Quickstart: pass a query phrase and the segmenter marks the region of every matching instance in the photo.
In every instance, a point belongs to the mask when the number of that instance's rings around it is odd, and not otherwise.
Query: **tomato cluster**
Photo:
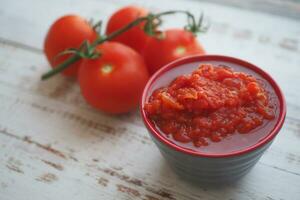
[[[146,34],[144,30],[145,22],[141,23],[109,41],[99,45],[95,49],[100,56],[93,59],[82,59],[72,64],[61,73],[66,76],[74,76],[78,78],[82,94],[88,103],[98,109],[110,113],[122,113],[130,111],[137,105],[143,89],[150,75],[166,64],[177,59],[188,55],[197,54],[204,54],[204,50],[198,42],[193,34],[183,29],[172,29],[164,31],[159,31],[160,37],[151,37]],[[83,18],[77,15],[68,15],[60,18],[51,26],[46,37],[44,45],[44,51],[50,64],[54,68],[68,59],[72,55],[64,54],[62,56],[62,51],[73,48],[79,49],[85,40],[91,43],[100,37],[92,25]],[[127,6],[117,11],[112,15],[107,24],[106,34],[109,35],[119,30],[140,17],[144,17],[148,15],[149,11],[143,8],[134,6]]]
[[[173,136],[174,140],[185,143],[193,142],[196,147],[208,145],[210,141],[219,142],[223,138],[237,131],[242,134],[247,133],[259,126],[263,124],[264,120],[271,120],[275,117],[274,103],[270,101],[266,90],[258,83],[257,79],[250,75],[240,72],[235,72],[230,68],[221,66],[217,67],[209,64],[203,64],[196,70],[192,74],[178,77],[167,87],[160,88],[154,92],[145,106],[145,110],[149,116],[165,134]]]

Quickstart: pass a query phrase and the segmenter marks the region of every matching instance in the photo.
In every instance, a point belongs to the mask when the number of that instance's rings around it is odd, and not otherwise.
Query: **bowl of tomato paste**
[[[271,144],[283,125],[286,113],[286,105],[283,93],[278,85],[270,75],[258,67],[248,62],[232,57],[217,55],[204,55],[188,57],[173,62],[160,69],[149,80],[143,92],[140,108],[143,121],[149,132],[151,137],[164,157],[177,174],[186,179],[197,182],[211,184],[232,182],[244,176],[257,162]]]

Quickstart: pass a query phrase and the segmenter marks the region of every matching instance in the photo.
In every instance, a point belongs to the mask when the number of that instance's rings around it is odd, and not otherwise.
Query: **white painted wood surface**
[[[236,199],[295,200],[300,199],[300,77],[300,22],[292,19],[195,1],[172,0],[138,1],[119,0],[105,1],[89,0],[85,1],[75,0],[56,0],[50,1],[30,0],[22,1],[0,0],[0,171],[0,200],[43,199],[103,199],[107,200],[116,199],[175,200],[200,199],[223,200]],[[130,3],[137,3],[155,11],[182,8],[197,13],[202,9],[210,19],[212,25],[209,32],[199,38],[209,53],[229,55],[245,59],[258,65],[269,72],[280,84],[286,96],[288,107],[287,119],[282,130],[270,148],[251,172],[239,182],[220,188],[205,188],[184,182],[171,171],[148,136],[137,111],[121,116],[109,116],[94,110],[85,103],[79,93],[79,89],[75,81],[59,76],[45,82],[40,82],[40,75],[49,68],[41,49],[44,37],[48,27],[58,17],[67,13],[77,13],[84,16],[105,19],[116,9]],[[181,18],[169,17],[166,26],[180,26]]]

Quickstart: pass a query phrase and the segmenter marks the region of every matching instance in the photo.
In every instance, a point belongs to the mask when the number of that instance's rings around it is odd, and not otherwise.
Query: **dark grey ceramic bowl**
[[[147,128],[152,139],[159,149],[163,156],[178,175],[188,180],[206,184],[226,183],[234,181],[240,178],[249,172],[252,167],[256,164],[265,151],[271,144],[277,134],[283,125],[286,113],[286,105],[283,94],[275,81],[271,77],[271,76],[259,68],[245,61],[230,57],[215,55],[206,55],[202,56],[194,56],[181,59],[171,63],[162,68],[153,75],[148,82],[144,90],[140,105],[141,114],[145,125]],[[189,73],[196,69],[201,63],[224,64],[233,67],[234,69],[253,73],[265,80],[277,96],[278,100],[278,109],[277,107],[278,116],[269,131],[265,133],[263,138],[258,139],[255,143],[240,149],[233,151],[224,153],[220,153],[196,151],[176,144],[167,138],[157,129],[153,123],[147,116],[143,108],[145,103],[155,89],[168,85],[175,78],[180,75]]]

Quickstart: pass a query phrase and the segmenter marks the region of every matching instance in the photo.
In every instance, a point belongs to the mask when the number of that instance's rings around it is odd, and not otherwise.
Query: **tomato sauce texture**
[[[192,144],[194,148],[206,147],[230,138],[234,135],[251,134],[256,134],[255,130],[259,127],[263,127],[267,123],[275,119],[276,104],[271,100],[269,91],[260,83],[259,79],[252,75],[242,72],[238,72],[224,65],[201,64],[198,69],[187,75],[179,76],[171,82],[169,86],[160,88],[154,91],[145,105],[144,109],[147,115],[161,131],[166,137],[171,139],[178,144]]]

